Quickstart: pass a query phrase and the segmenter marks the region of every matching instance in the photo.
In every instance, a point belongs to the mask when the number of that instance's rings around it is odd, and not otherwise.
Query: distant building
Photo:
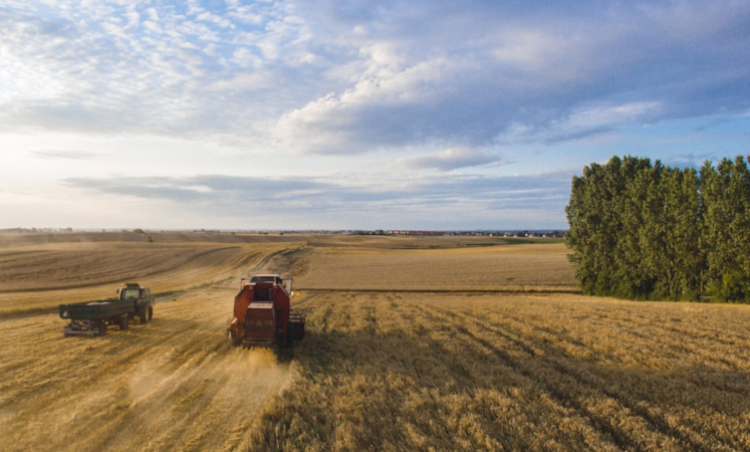
[[[392,230],[388,233],[396,235],[408,235],[431,236],[442,236],[447,234],[443,231],[425,231],[403,230]]]

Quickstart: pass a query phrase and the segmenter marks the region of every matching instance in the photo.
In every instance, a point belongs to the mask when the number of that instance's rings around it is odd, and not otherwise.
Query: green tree
[[[707,161],[701,170],[701,192],[705,213],[703,244],[703,250],[706,255],[708,264],[705,276],[705,282],[711,293],[724,301],[750,301],[750,173],[744,157],[738,156],[733,162],[725,157],[715,168]]]
[[[705,265],[705,259],[701,252],[700,240],[702,216],[698,191],[698,180],[696,171],[691,169],[683,171],[679,169],[660,167],[659,176],[650,187],[644,207],[644,222],[639,238],[643,254],[641,264],[642,269],[652,276],[653,284],[649,298],[662,299],[696,299],[700,291],[700,283],[702,270]]]
[[[622,159],[615,156],[605,165],[593,164],[584,168],[582,177],[573,177],[570,204],[565,208],[570,228],[565,240],[573,252],[570,257],[584,293],[604,295],[620,294],[620,296],[633,297],[643,291],[644,282],[638,266],[632,264],[638,261],[639,245],[636,240],[622,239],[636,237],[642,223],[638,198],[645,196],[640,188],[633,188],[633,183],[637,176],[651,167],[649,160],[629,156]]]
[[[583,177],[573,177],[570,204],[565,208],[570,227],[566,241],[572,252],[570,258],[584,293],[635,299],[697,299],[707,264],[702,241],[703,204],[700,195],[698,174],[694,169],[683,170],[666,167],[658,160],[652,165],[649,159],[628,156],[623,158],[613,157],[605,166],[593,164],[584,168]]]

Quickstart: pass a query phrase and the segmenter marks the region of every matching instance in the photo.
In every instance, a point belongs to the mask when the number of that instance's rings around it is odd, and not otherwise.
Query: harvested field
[[[353,293],[319,294],[300,306],[307,314],[311,334],[294,353],[300,373],[282,398],[263,412],[246,444],[247,450],[598,450],[750,450],[750,335],[747,331],[750,313],[745,307],[664,303],[637,303],[593,299],[575,295],[518,295],[390,294]]]
[[[52,308],[64,302],[71,302],[111,298],[115,296],[115,289],[124,281],[136,281],[144,285],[153,287],[157,294],[182,290],[225,279],[242,271],[261,261],[265,256],[281,250],[291,244],[253,244],[139,243],[102,242],[98,243],[69,243],[41,245],[8,248],[0,250],[0,315],[19,312]]]
[[[175,264],[145,278],[161,283],[218,280],[166,297],[156,305],[154,322],[98,337],[62,337],[64,322],[48,312],[0,317],[0,375],[0,450],[287,450],[291,451],[406,450],[588,450],[717,451],[750,450],[750,309],[746,306],[676,303],[639,303],[573,295],[563,247],[558,245],[464,246],[451,237],[442,250],[434,237],[425,248],[416,240],[387,243],[387,238],[298,236],[296,242],[264,243],[180,242],[131,244],[154,269],[161,261],[147,252],[148,247]],[[271,353],[230,348],[224,333],[238,285],[238,275],[257,265],[295,277],[294,307],[307,315],[307,337],[279,359]],[[94,259],[76,273],[95,286],[78,288],[73,275],[63,272],[51,280],[63,288],[50,292],[86,294],[108,279],[106,267],[121,272],[116,263]],[[30,274],[14,267],[10,252],[29,251],[28,261],[40,262],[57,252],[78,252],[90,244],[55,244],[0,248],[1,273]],[[25,295],[5,306],[23,305],[34,295],[30,277],[0,275],[0,281]]]
[[[571,292],[579,291],[567,258],[568,251],[564,244],[534,245],[495,246],[476,248],[460,248],[417,250],[387,250],[372,248],[344,249],[332,247],[321,247],[298,252],[290,257],[315,263],[305,266],[305,272],[296,280],[299,288],[323,290],[379,290],[386,291],[402,289],[421,291],[542,291]]]
[[[153,323],[145,325],[133,324],[128,331],[112,331],[103,337],[83,337],[65,338],[61,333],[62,321],[52,314],[20,319],[8,319],[0,323],[4,344],[0,366],[0,446],[3,451],[52,450],[235,450],[246,437],[249,425],[268,399],[280,393],[292,380],[293,364],[278,363],[272,352],[231,349],[223,332],[236,289],[205,289],[156,305]]]

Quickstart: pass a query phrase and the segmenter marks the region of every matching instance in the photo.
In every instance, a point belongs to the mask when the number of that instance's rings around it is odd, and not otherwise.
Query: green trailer
[[[149,288],[142,287],[136,283],[127,283],[117,290],[120,299],[112,300],[93,301],[60,305],[59,314],[62,319],[71,321],[64,329],[65,336],[76,335],[106,335],[108,325],[118,325],[121,331],[128,329],[130,319],[136,316],[140,318],[141,323],[147,323],[152,319],[154,299]]]

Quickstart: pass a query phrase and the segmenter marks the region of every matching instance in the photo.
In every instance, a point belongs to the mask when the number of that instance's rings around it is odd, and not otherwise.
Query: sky
[[[606,162],[613,154],[646,157],[673,166],[690,167],[750,153],[750,0],[594,1],[506,0],[352,1],[134,0],[0,0],[0,228],[35,227],[182,229],[371,229],[469,230],[565,229],[571,180],[588,164]]]

